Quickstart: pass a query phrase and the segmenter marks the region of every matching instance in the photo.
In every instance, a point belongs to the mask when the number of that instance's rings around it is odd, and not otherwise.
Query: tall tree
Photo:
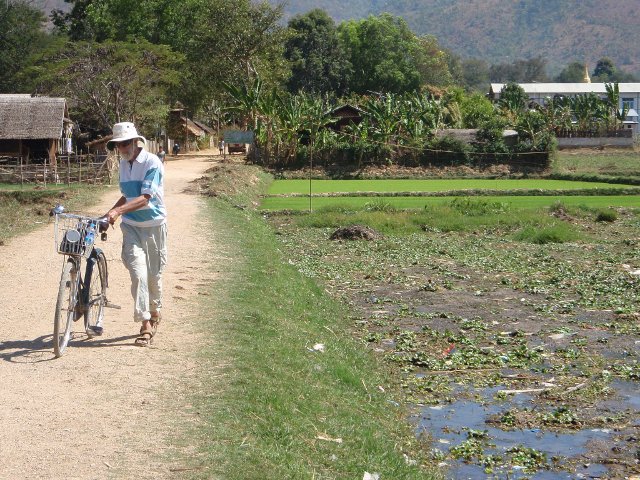
[[[43,30],[45,18],[42,12],[25,1],[13,1],[0,4],[0,93],[8,93],[25,92],[25,85],[20,82],[17,75],[29,62],[30,55],[43,47],[46,42],[47,36]]]
[[[135,44],[109,41],[104,43],[88,42],[68,42],[56,50],[43,54],[32,71],[41,92],[63,96],[69,99],[75,120],[85,129],[107,132],[114,123],[122,121],[136,121],[145,132],[155,133],[156,128],[164,122],[168,109],[167,89],[178,82],[178,58],[168,47],[141,41]]]
[[[615,65],[611,59],[607,57],[603,57],[597,61],[597,63],[593,73],[594,78],[599,81],[604,82],[612,80],[617,70]]]
[[[548,79],[546,72],[546,62],[541,56],[526,60],[517,60],[509,64],[504,64],[492,65],[490,69],[490,79],[494,82],[516,82],[520,83],[537,82],[546,82]]]
[[[594,70],[592,80],[599,82],[634,82],[638,79],[633,75],[618,69],[611,59],[607,57],[599,59]]]
[[[505,85],[501,90],[498,105],[505,118],[509,121],[509,124],[513,126],[517,121],[518,117],[524,113],[529,99],[526,93],[522,87],[516,83],[510,82]]]
[[[56,24],[61,31],[67,31],[72,38],[99,41],[113,40],[138,42],[143,39],[155,44],[169,45],[174,51],[184,54],[186,63],[180,86],[174,91],[175,97],[192,111],[196,111],[203,105],[209,105],[215,96],[222,93],[222,81],[233,80],[251,84],[258,73],[265,83],[280,83],[287,73],[282,53],[285,30],[279,23],[281,16],[281,7],[271,7],[267,2],[257,3],[250,0],[64,0],[75,5],[69,15],[57,15]]]
[[[425,35],[417,38],[417,47],[415,51],[415,57],[416,67],[420,75],[421,83],[436,86],[444,86],[451,85],[454,80],[451,67],[455,65],[455,61],[451,54],[440,47],[435,37],[430,35]]]
[[[323,10],[315,9],[306,14],[293,17],[288,24],[291,34],[285,44],[285,57],[291,64],[291,76],[287,83],[289,91],[294,93],[302,91],[313,93],[325,93],[332,92],[338,95],[342,95],[347,92],[351,66],[339,42],[336,26],[332,18]]]
[[[472,91],[480,91],[487,92],[487,86],[490,82],[489,71],[489,66],[486,61],[478,59],[468,59],[462,61],[462,70],[463,72],[462,83],[465,89]]]
[[[564,68],[554,79],[556,82],[563,83],[578,83],[582,82],[585,76],[585,64],[578,62],[572,62]]]
[[[363,20],[343,22],[337,29],[342,43],[353,66],[353,76],[351,84],[351,90],[357,93],[364,94],[372,92],[386,92],[397,93],[414,91],[419,88],[421,81],[415,58],[419,46],[416,35],[411,32],[403,19],[386,13],[379,16],[371,16]]]

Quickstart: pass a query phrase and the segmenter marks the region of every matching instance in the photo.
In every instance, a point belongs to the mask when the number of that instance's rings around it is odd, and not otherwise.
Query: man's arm
[[[114,224],[118,217],[126,213],[140,209],[148,205],[151,195],[147,194],[143,194],[135,198],[128,202],[126,201],[126,197],[122,196],[106,214],[111,225]]]

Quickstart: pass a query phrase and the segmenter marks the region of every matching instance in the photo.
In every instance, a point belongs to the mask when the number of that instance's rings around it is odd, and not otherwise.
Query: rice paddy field
[[[640,192],[633,181],[615,180],[613,175],[637,175],[638,156],[627,154],[605,158],[609,171],[588,157],[564,155],[556,173],[575,175],[575,181],[546,179],[275,180],[258,206],[275,230],[289,263],[351,309],[351,333],[388,369],[390,381],[402,392],[400,396],[407,418],[434,463],[443,468],[446,478],[547,479],[586,478],[630,479],[640,475],[640,387]],[[584,181],[578,177],[596,174],[604,181]]]
[[[408,180],[402,179],[367,180],[297,180],[276,180],[270,186],[266,196],[261,201],[260,208],[266,210],[311,210],[322,208],[366,209],[381,202],[398,209],[417,209],[448,202],[457,197],[481,196],[486,201],[499,201],[520,208],[540,208],[560,201],[568,205],[583,205],[593,207],[640,207],[640,187],[619,183],[534,179],[515,180],[487,179]]]

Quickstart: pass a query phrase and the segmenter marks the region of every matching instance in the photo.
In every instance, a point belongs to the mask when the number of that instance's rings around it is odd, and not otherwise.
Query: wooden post
[[[78,183],[81,184],[82,182],[82,164],[81,159],[79,159],[77,154],[77,150],[76,148],[75,156],[76,160],[78,163],[79,170],[78,171]]]

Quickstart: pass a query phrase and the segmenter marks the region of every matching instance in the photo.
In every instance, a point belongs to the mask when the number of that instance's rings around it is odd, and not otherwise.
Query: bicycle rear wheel
[[[54,319],[53,345],[55,357],[60,357],[66,348],[71,336],[71,329],[76,313],[76,308],[78,303],[79,277],[76,264],[73,260],[68,259],[63,268],[61,276]]]
[[[95,252],[88,261],[86,271],[84,282],[86,293],[85,303],[87,307],[84,314],[85,331],[89,337],[91,337],[102,334],[103,321],[104,317],[104,308],[106,300],[107,276],[107,269],[106,258],[104,254],[101,250],[96,249]]]

